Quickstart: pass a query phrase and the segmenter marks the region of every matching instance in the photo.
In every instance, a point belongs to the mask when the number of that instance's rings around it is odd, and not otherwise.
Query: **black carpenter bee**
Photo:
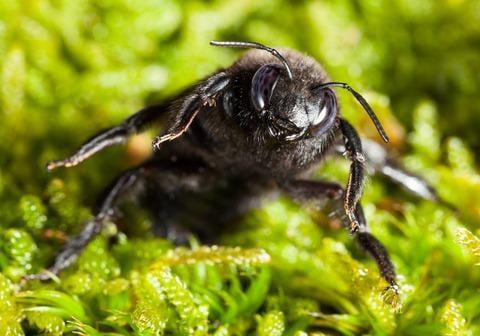
[[[367,112],[383,139],[388,142],[387,136],[375,114],[365,99],[345,83],[331,82],[322,67],[313,59],[295,51],[284,49],[276,50],[254,42],[212,42],[214,46],[253,48],[229,68],[217,72],[171,100],[142,109],[119,125],[103,131],[88,140],[71,156],[65,159],[48,163],[48,170],[63,166],[71,168],[107,147],[125,142],[129,136],[142,131],[150,124],[169,115],[166,129],[153,140],[154,154],[144,163],[123,173],[107,188],[94,212],[95,217],[85,225],[80,234],[70,240],[49,269],[50,274],[56,274],[74,262],[85,246],[102,230],[103,224],[114,216],[119,202],[127,193],[140,200],[140,204],[149,208],[162,224],[165,235],[175,223],[193,222],[207,231],[226,226],[254,205],[266,194],[277,191],[284,192],[301,202],[329,199],[338,203],[350,230],[360,244],[375,260],[382,276],[393,290],[397,290],[394,267],[385,248],[369,231],[360,203],[367,165],[392,178],[420,196],[435,199],[434,191],[422,180],[392,164],[382,147],[368,142],[368,150],[364,153],[361,140],[353,126],[340,116],[336,93],[331,89],[337,87],[349,90]],[[351,162],[349,179],[346,189],[336,183],[307,179],[307,173],[329,154],[338,151],[342,152]],[[47,272],[31,277],[43,279],[49,278]]]

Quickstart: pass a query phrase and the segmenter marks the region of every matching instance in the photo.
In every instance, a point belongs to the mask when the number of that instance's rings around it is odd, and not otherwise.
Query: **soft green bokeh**
[[[480,181],[478,170],[480,107],[480,1],[470,0],[373,0],[285,1],[221,0],[201,1],[145,0],[22,0],[0,2],[0,293],[0,334],[169,335],[454,335],[480,335],[479,265]],[[381,178],[371,177],[362,200],[373,233],[386,245],[397,268],[401,287],[401,308],[398,313],[387,295],[382,295],[383,283],[373,262],[360,251],[351,238],[319,209],[303,209],[284,198],[250,214],[239,230],[221,238],[225,247],[204,247],[192,238],[191,249],[175,248],[171,242],[149,235],[149,219],[137,211],[126,220],[132,229],[128,236],[117,232],[112,223],[87,249],[80,259],[55,282],[19,284],[21,277],[47,267],[68,236],[73,235],[90,215],[89,206],[110,178],[136,162],[143,147],[148,154],[150,133],[121,148],[110,149],[74,169],[45,173],[44,166],[48,160],[65,156],[94,132],[117,123],[146,104],[171,96],[219,68],[229,66],[239,55],[239,51],[209,47],[208,42],[214,39],[252,40],[275,46],[295,48],[315,57],[335,80],[348,82],[364,94],[384,123],[392,139],[391,151],[400,152],[404,165],[426,177],[454,209],[411,197]],[[378,138],[369,120],[349,95],[342,93],[342,113],[366,136]],[[328,162],[317,175],[345,182],[348,166],[341,158]],[[116,235],[116,245],[108,245],[110,236]]]

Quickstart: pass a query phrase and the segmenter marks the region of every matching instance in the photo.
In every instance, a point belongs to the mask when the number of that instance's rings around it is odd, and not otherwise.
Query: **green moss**
[[[478,126],[480,122],[478,42],[479,2],[471,0],[287,1],[214,0],[210,1],[51,0],[47,1],[0,1],[0,227],[0,335],[44,334],[49,335],[288,335],[480,335],[479,261],[480,179],[478,167]],[[128,234],[119,233],[113,223],[89,245],[77,263],[50,282],[32,282],[19,286],[22,275],[43,271],[65,243],[91,217],[90,206],[111,177],[139,160],[138,146],[130,142],[125,149],[111,149],[73,169],[46,174],[43,167],[48,160],[63,157],[94,132],[116,123],[145,105],[172,95],[222,66],[227,66],[238,57],[238,51],[209,47],[209,39],[243,39],[300,49],[321,61],[333,79],[348,82],[364,94],[382,120],[404,164],[434,184],[446,205],[414,199],[380,178],[370,177],[362,201],[372,232],[386,245],[399,273],[400,299],[382,290],[386,287],[371,259],[364,255],[326,210],[315,204],[302,207],[284,198],[251,212],[238,229],[221,237],[220,246],[206,247],[192,238],[189,247],[176,248],[170,241],[150,236],[150,220],[135,210],[118,223]],[[341,92],[342,112],[365,136],[377,137],[375,130],[355,100]],[[345,183],[349,165],[341,158],[329,160],[315,175]],[[148,145],[150,133],[138,139]]]
[[[460,335],[464,335],[468,333],[466,326],[466,321],[462,314],[462,306],[453,300],[449,300],[445,305],[441,313],[441,320],[445,325],[443,332],[443,335],[451,336]]]
[[[283,334],[285,327],[284,314],[280,311],[271,311],[267,313],[263,317],[259,317],[259,324],[257,328],[257,332],[259,336],[270,336],[268,335],[276,336],[280,336]]]

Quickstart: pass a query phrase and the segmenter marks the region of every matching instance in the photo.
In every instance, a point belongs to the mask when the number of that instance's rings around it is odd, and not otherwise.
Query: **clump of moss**
[[[346,1],[259,2],[243,1],[114,1],[5,1],[0,4],[0,201],[0,335],[46,334],[115,335],[304,335],[325,334],[474,335],[480,333],[478,285],[480,281],[479,269],[480,179],[478,171],[478,103],[478,45],[470,42],[477,32],[478,5],[475,1],[420,2],[411,0],[350,2]],[[124,151],[112,148],[73,170],[61,170],[50,176],[42,170],[46,161],[64,156],[95,131],[118,122],[146,104],[170,96],[222,66],[227,66],[238,56],[234,50],[219,50],[208,46],[208,40],[221,38],[250,40],[291,47],[310,53],[324,65],[333,79],[347,81],[363,91],[391,135],[393,149],[401,153],[402,162],[435,185],[444,204],[415,199],[379,177],[369,179],[362,202],[372,231],[387,247],[399,272],[400,302],[383,290],[386,286],[373,263],[322,209],[301,207],[283,198],[249,214],[238,230],[221,236],[220,246],[203,246],[192,237],[189,246],[180,248],[147,232],[151,223],[140,212],[125,218],[133,229],[128,236],[117,231],[113,222],[90,244],[77,263],[50,282],[31,282],[19,287],[21,277],[45,269],[64,244],[91,215],[89,206],[114,172],[119,172],[148,154],[137,146],[149,147],[148,134],[129,142]],[[342,111],[365,135],[375,137],[374,129],[350,96],[342,96]],[[317,172],[320,177],[345,182],[349,166],[341,159],[331,159]]]

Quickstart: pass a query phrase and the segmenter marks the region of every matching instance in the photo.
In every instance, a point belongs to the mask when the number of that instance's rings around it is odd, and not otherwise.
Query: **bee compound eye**
[[[257,111],[261,111],[265,109],[269,104],[275,87],[278,81],[280,74],[280,70],[277,66],[268,64],[269,65],[264,65],[258,69],[253,77],[252,81],[251,90],[251,100],[254,107]]]
[[[338,109],[337,100],[334,92],[329,89],[325,89],[322,95],[322,98],[315,117],[312,121],[311,130],[314,135],[319,135],[324,133],[331,129],[334,123],[338,113]]]

